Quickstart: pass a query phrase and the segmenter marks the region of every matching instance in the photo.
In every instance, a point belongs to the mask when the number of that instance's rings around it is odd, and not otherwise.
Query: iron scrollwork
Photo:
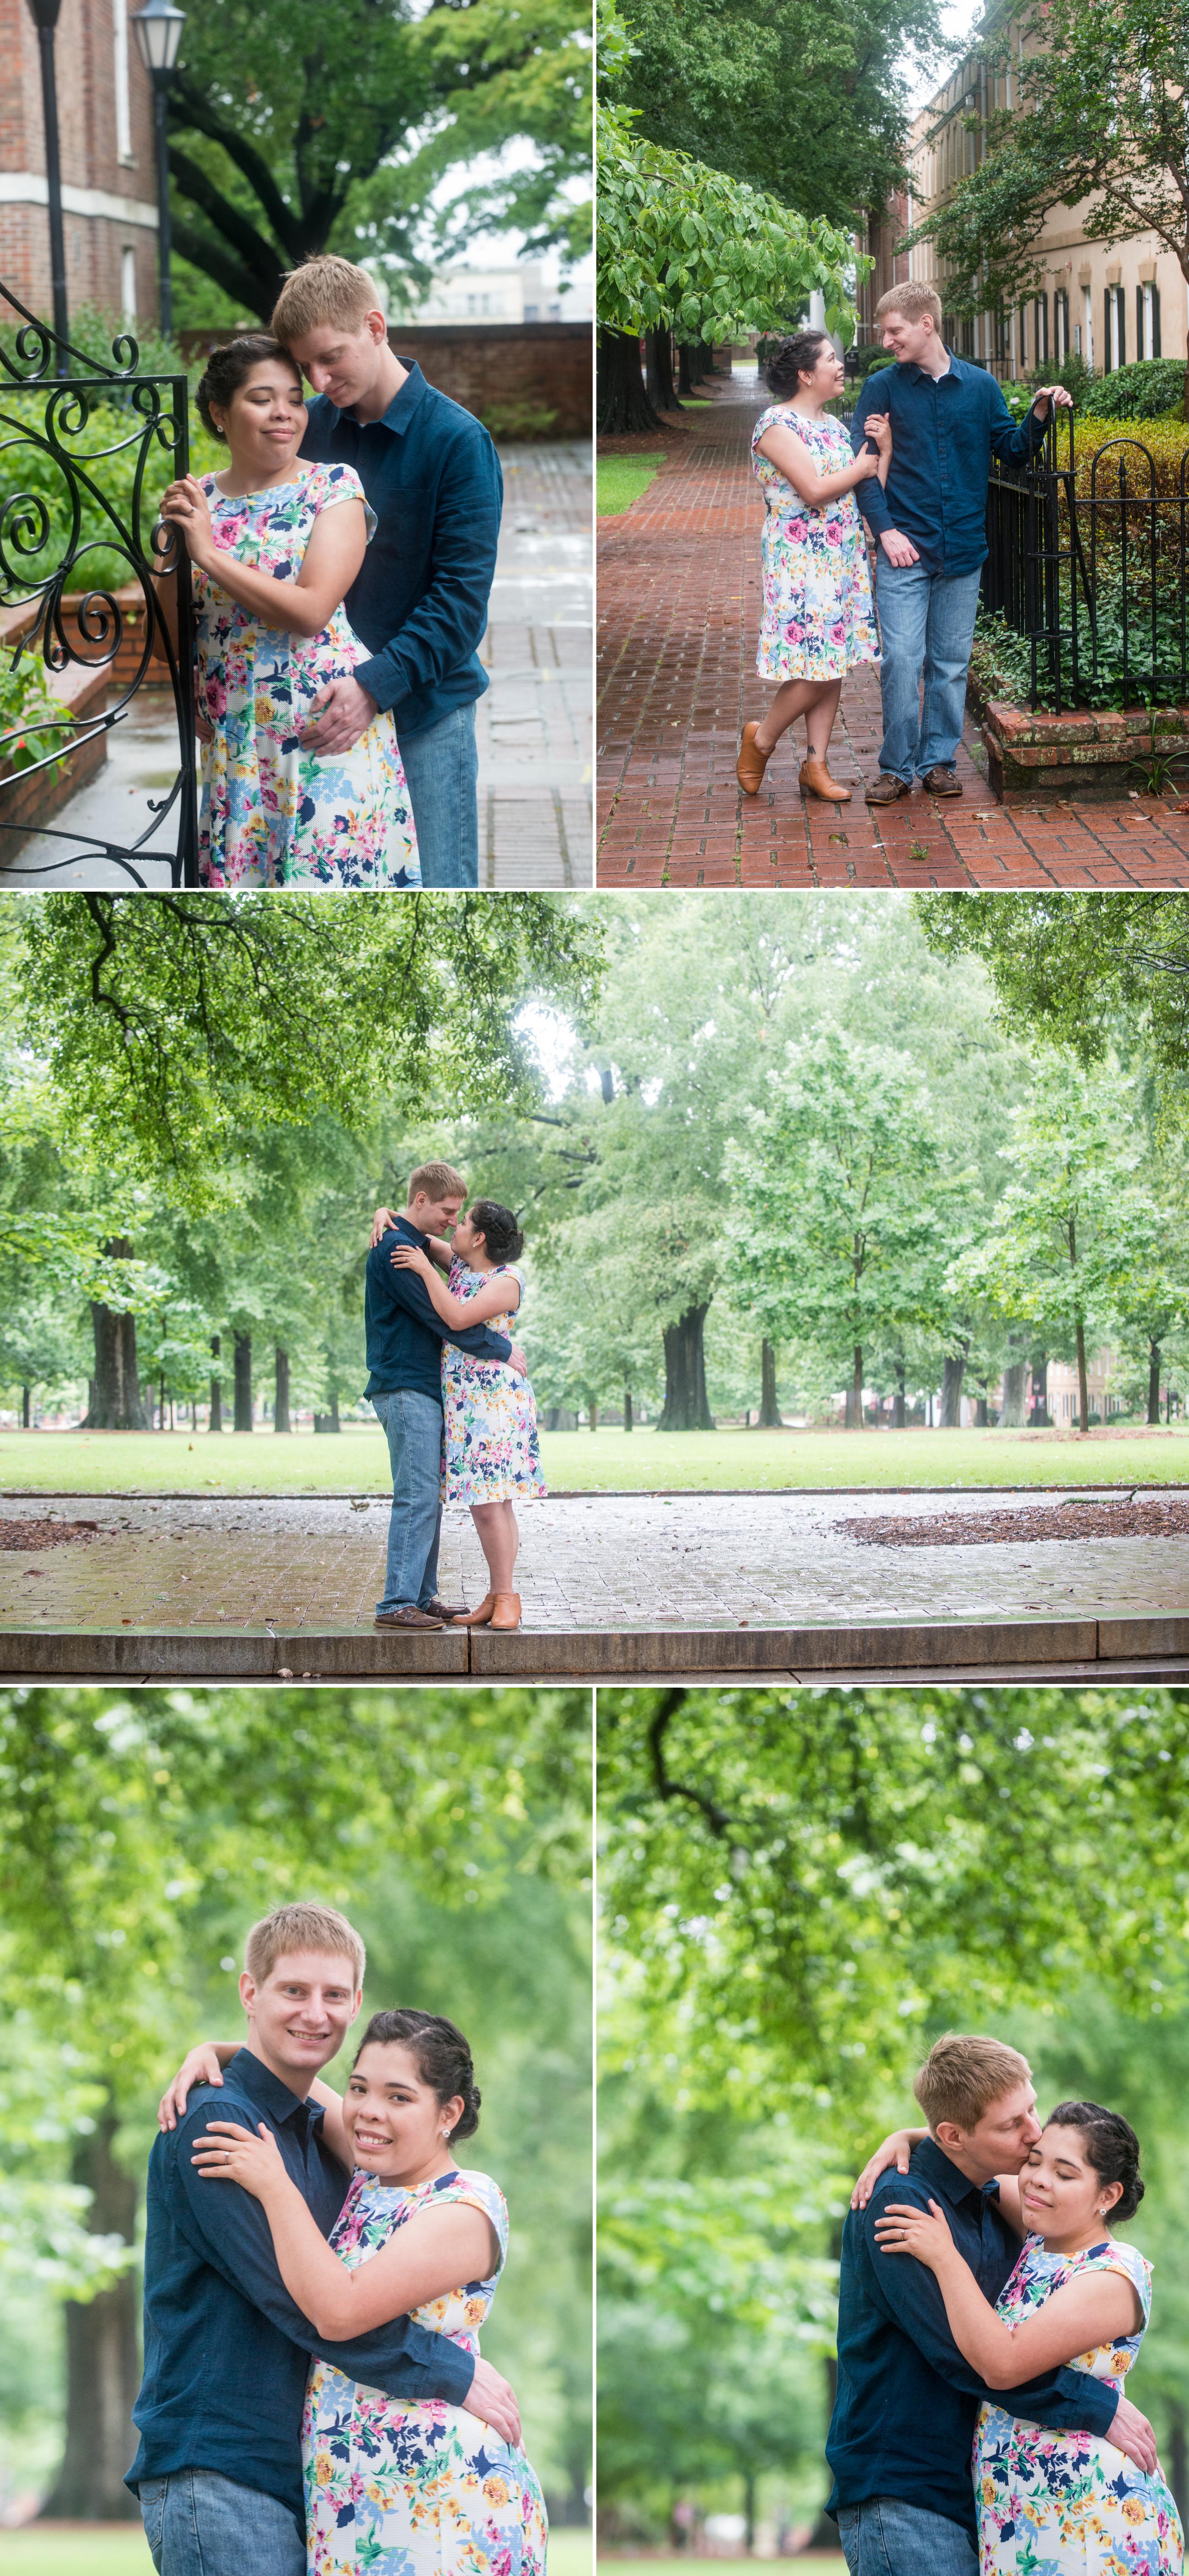
[[[63,342],[0,283],[0,302],[20,323],[0,333],[0,645],[9,669],[40,662],[46,673],[62,673],[70,666],[113,677],[107,705],[70,722],[70,738],[63,748],[63,715],[44,711],[0,729],[0,869],[4,865],[5,835],[35,833],[63,844],[63,856],[37,862],[40,875],[96,857],[112,862],[136,886],[146,888],[145,864],[168,865],[172,885],[197,884],[196,753],[193,698],[194,628],[188,557],[177,530],[158,521],[154,510],[165,485],[189,471],[187,377],[139,373],[138,343],[127,333],[114,339],[110,367]],[[5,798],[124,721],[155,660],[167,666],[177,724],[178,770],[168,794],[149,802],[149,822],[127,846],[87,831],[5,819]],[[152,576],[176,573],[176,639],[162,610]],[[122,644],[140,628],[139,652],[116,673]],[[10,764],[18,741],[37,755],[19,769]],[[134,620],[117,593],[135,587]]]

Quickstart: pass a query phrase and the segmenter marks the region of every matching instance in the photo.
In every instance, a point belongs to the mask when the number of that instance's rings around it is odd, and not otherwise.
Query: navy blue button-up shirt
[[[486,626],[502,509],[502,472],[491,436],[479,421],[428,383],[414,359],[400,359],[408,377],[380,419],[363,423],[322,396],[310,402],[301,455],[313,461],[347,463],[357,471],[378,523],[359,574],[346,596],[347,619],[372,656],[357,667],[356,676],[380,708],[392,710],[399,736],[414,737],[481,696],[490,685],[477,654]]]
[[[444,1339],[481,1360],[507,1362],[512,1348],[510,1341],[483,1323],[463,1328],[448,1327],[436,1313],[424,1282],[416,1272],[393,1267],[390,1256],[397,1238],[428,1251],[428,1238],[402,1218],[369,1254],[365,1274],[365,1330],[369,1379],[365,1395],[408,1388],[426,1395],[441,1404],[441,1346]]]
[[[915,364],[897,363],[873,374],[857,398],[851,442],[856,455],[864,442],[863,424],[869,412],[888,412],[892,427],[892,458],[885,490],[875,476],[857,486],[856,499],[874,536],[894,528],[910,538],[927,569],[952,575],[976,570],[987,557],[986,510],[991,455],[1016,464],[1025,461],[1042,443],[1046,426],[1031,409],[1022,423],[1014,422],[995,376],[949,353],[949,371],[936,380]]]
[[[400,2319],[345,2343],[322,2338],[293,2302],[281,2281],[263,2205],[238,2185],[208,2180],[191,2161],[193,2140],[213,2118],[230,2118],[254,2130],[262,2118],[276,2135],[284,2163],[326,2238],[342,2208],[350,2178],[324,2144],[322,2107],[299,2099],[250,2050],[241,2048],[226,2067],[222,2087],[196,2086],[177,2130],[157,2137],[149,2161],[145,2260],[144,2375],[133,2415],[141,2440],[126,2481],[130,2487],[189,2468],[209,2469],[288,2505],[305,2537],[300,2427],[310,2360],[316,2353],[356,2381],[401,2397],[464,2403],[474,2372],[474,2358],[449,2338]]]
[[[955,2242],[988,2302],[996,2303],[1019,2256],[1020,2241],[1000,2211],[997,2185],[973,2185],[930,2137],[914,2148],[907,2177],[895,2171],[881,2175],[865,2211],[848,2213],[843,2234],[839,2306],[837,2395],[825,2450],[835,2481],[827,2509],[830,2513],[881,2496],[893,2497],[961,2524],[974,2536],[976,2524],[971,2468],[973,2432],[981,2404],[987,2397],[1018,2417],[1057,2430],[1108,2434],[1118,2403],[1115,2392],[1086,2373],[1065,2366],[1008,2392],[990,2391],[956,2347],[934,2272],[910,2256],[882,2253],[874,2237],[874,2219],[889,2199],[927,2208],[931,2196],[942,2203]]]

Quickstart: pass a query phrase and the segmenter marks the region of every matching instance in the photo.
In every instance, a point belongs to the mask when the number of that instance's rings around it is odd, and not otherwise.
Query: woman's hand
[[[876,2149],[861,2173],[852,2191],[850,2207],[860,2211],[868,2205],[875,2183],[883,2172],[893,2167],[903,2175],[909,2171],[911,2151],[919,2133],[902,2129],[888,2135]]]
[[[928,2216],[917,2206],[905,2204],[886,2204],[875,2220],[873,2231],[881,2250],[886,2253],[908,2253],[934,2271],[939,2272],[955,2250],[949,2227],[940,2205],[930,2199]]]
[[[390,1256],[391,1266],[415,1271],[428,1280],[436,1279],[438,1275],[429,1256],[418,1247],[401,1242]]]
[[[874,442],[881,458],[885,453],[890,457],[892,450],[892,431],[889,413],[872,412],[867,418],[864,424],[865,436]]]
[[[221,2087],[223,2080],[220,2058],[215,2044],[201,2043],[188,2052],[179,2071],[164,2093],[158,2106],[158,2124],[162,2133],[174,2130],[179,2119],[185,2116],[189,2091],[201,2082]]]
[[[381,1206],[376,1209],[373,1220],[369,1248],[376,1248],[385,1233],[392,1230],[396,1221],[394,1214],[388,1207]]]
[[[235,2180],[257,2199],[266,2200],[279,2184],[288,2187],[289,2180],[274,2132],[261,2122],[257,2135],[233,2122],[215,2120],[195,2140],[192,2161],[206,2178]]]
[[[204,569],[215,554],[212,525],[207,497],[196,477],[189,475],[167,487],[161,507],[161,518],[179,527],[192,562]]]

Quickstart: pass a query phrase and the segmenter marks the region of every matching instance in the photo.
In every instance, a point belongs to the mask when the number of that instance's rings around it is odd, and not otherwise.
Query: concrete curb
[[[46,1628],[0,1630],[0,1677],[112,1680],[171,1679],[214,1682],[464,1680],[610,1683],[668,1678],[699,1682],[767,1677],[915,1681],[942,1673],[958,1678],[1086,1678],[1125,1666],[1138,1679],[1141,1666],[1189,1664],[1189,1615],[1128,1618],[925,1623],[875,1622],[834,1627],[525,1631],[500,1636],[483,1629],[416,1632],[223,1630],[83,1631]]]

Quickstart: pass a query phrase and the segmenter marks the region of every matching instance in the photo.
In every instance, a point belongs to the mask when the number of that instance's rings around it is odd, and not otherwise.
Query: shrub
[[[1179,498],[1182,461],[1189,450],[1189,425],[1179,419],[1088,415],[1074,423],[1076,486],[1079,493],[1089,495],[1094,457],[1113,447],[1113,453],[1105,457],[1097,479],[1099,493],[1118,493],[1120,466],[1126,467],[1129,491],[1144,495],[1149,489],[1148,470],[1143,458],[1136,453],[1136,442],[1147,450],[1152,459],[1156,494],[1166,498]],[[1115,445],[1120,439],[1130,444]]]
[[[49,687],[41,664],[31,660],[14,661],[13,655],[0,652],[0,775],[28,768],[52,750],[62,752],[73,729],[72,720]],[[39,729],[8,739],[14,728],[26,727]],[[43,725],[47,716],[59,719],[51,728]]]
[[[21,492],[40,500],[49,524],[46,542],[35,552],[18,552],[11,516],[6,522],[6,549],[15,570],[19,566],[31,589],[58,565],[70,537],[71,507],[66,476],[54,457],[35,441],[43,431],[46,388],[22,394],[0,389],[0,513]],[[63,437],[64,452],[86,463],[85,472],[127,523],[139,450],[134,414],[105,400],[92,408],[85,429],[76,437]],[[112,531],[101,505],[83,492],[80,543],[88,549],[70,586],[77,589],[116,588],[134,578],[132,566],[109,540]],[[150,454],[145,479],[146,504],[141,523],[146,544],[153,510],[173,472],[169,450],[158,446]],[[191,416],[191,470],[200,473],[216,470],[227,454]],[[26,421],[33,438],[27,442],[13,441],[12,425]]]
[[[1095,382],[1092,408],[1113,419],[1151,420],[1163,414],[1174,413],[1180,418],[1183,406],[1186,370],[1183,359],[1163,359],[1132,362]]]
[[[519,399],[487,406],[478,416],[494,440],[521,442],[549,438],[555,429],[558,413],[553,409]]]

